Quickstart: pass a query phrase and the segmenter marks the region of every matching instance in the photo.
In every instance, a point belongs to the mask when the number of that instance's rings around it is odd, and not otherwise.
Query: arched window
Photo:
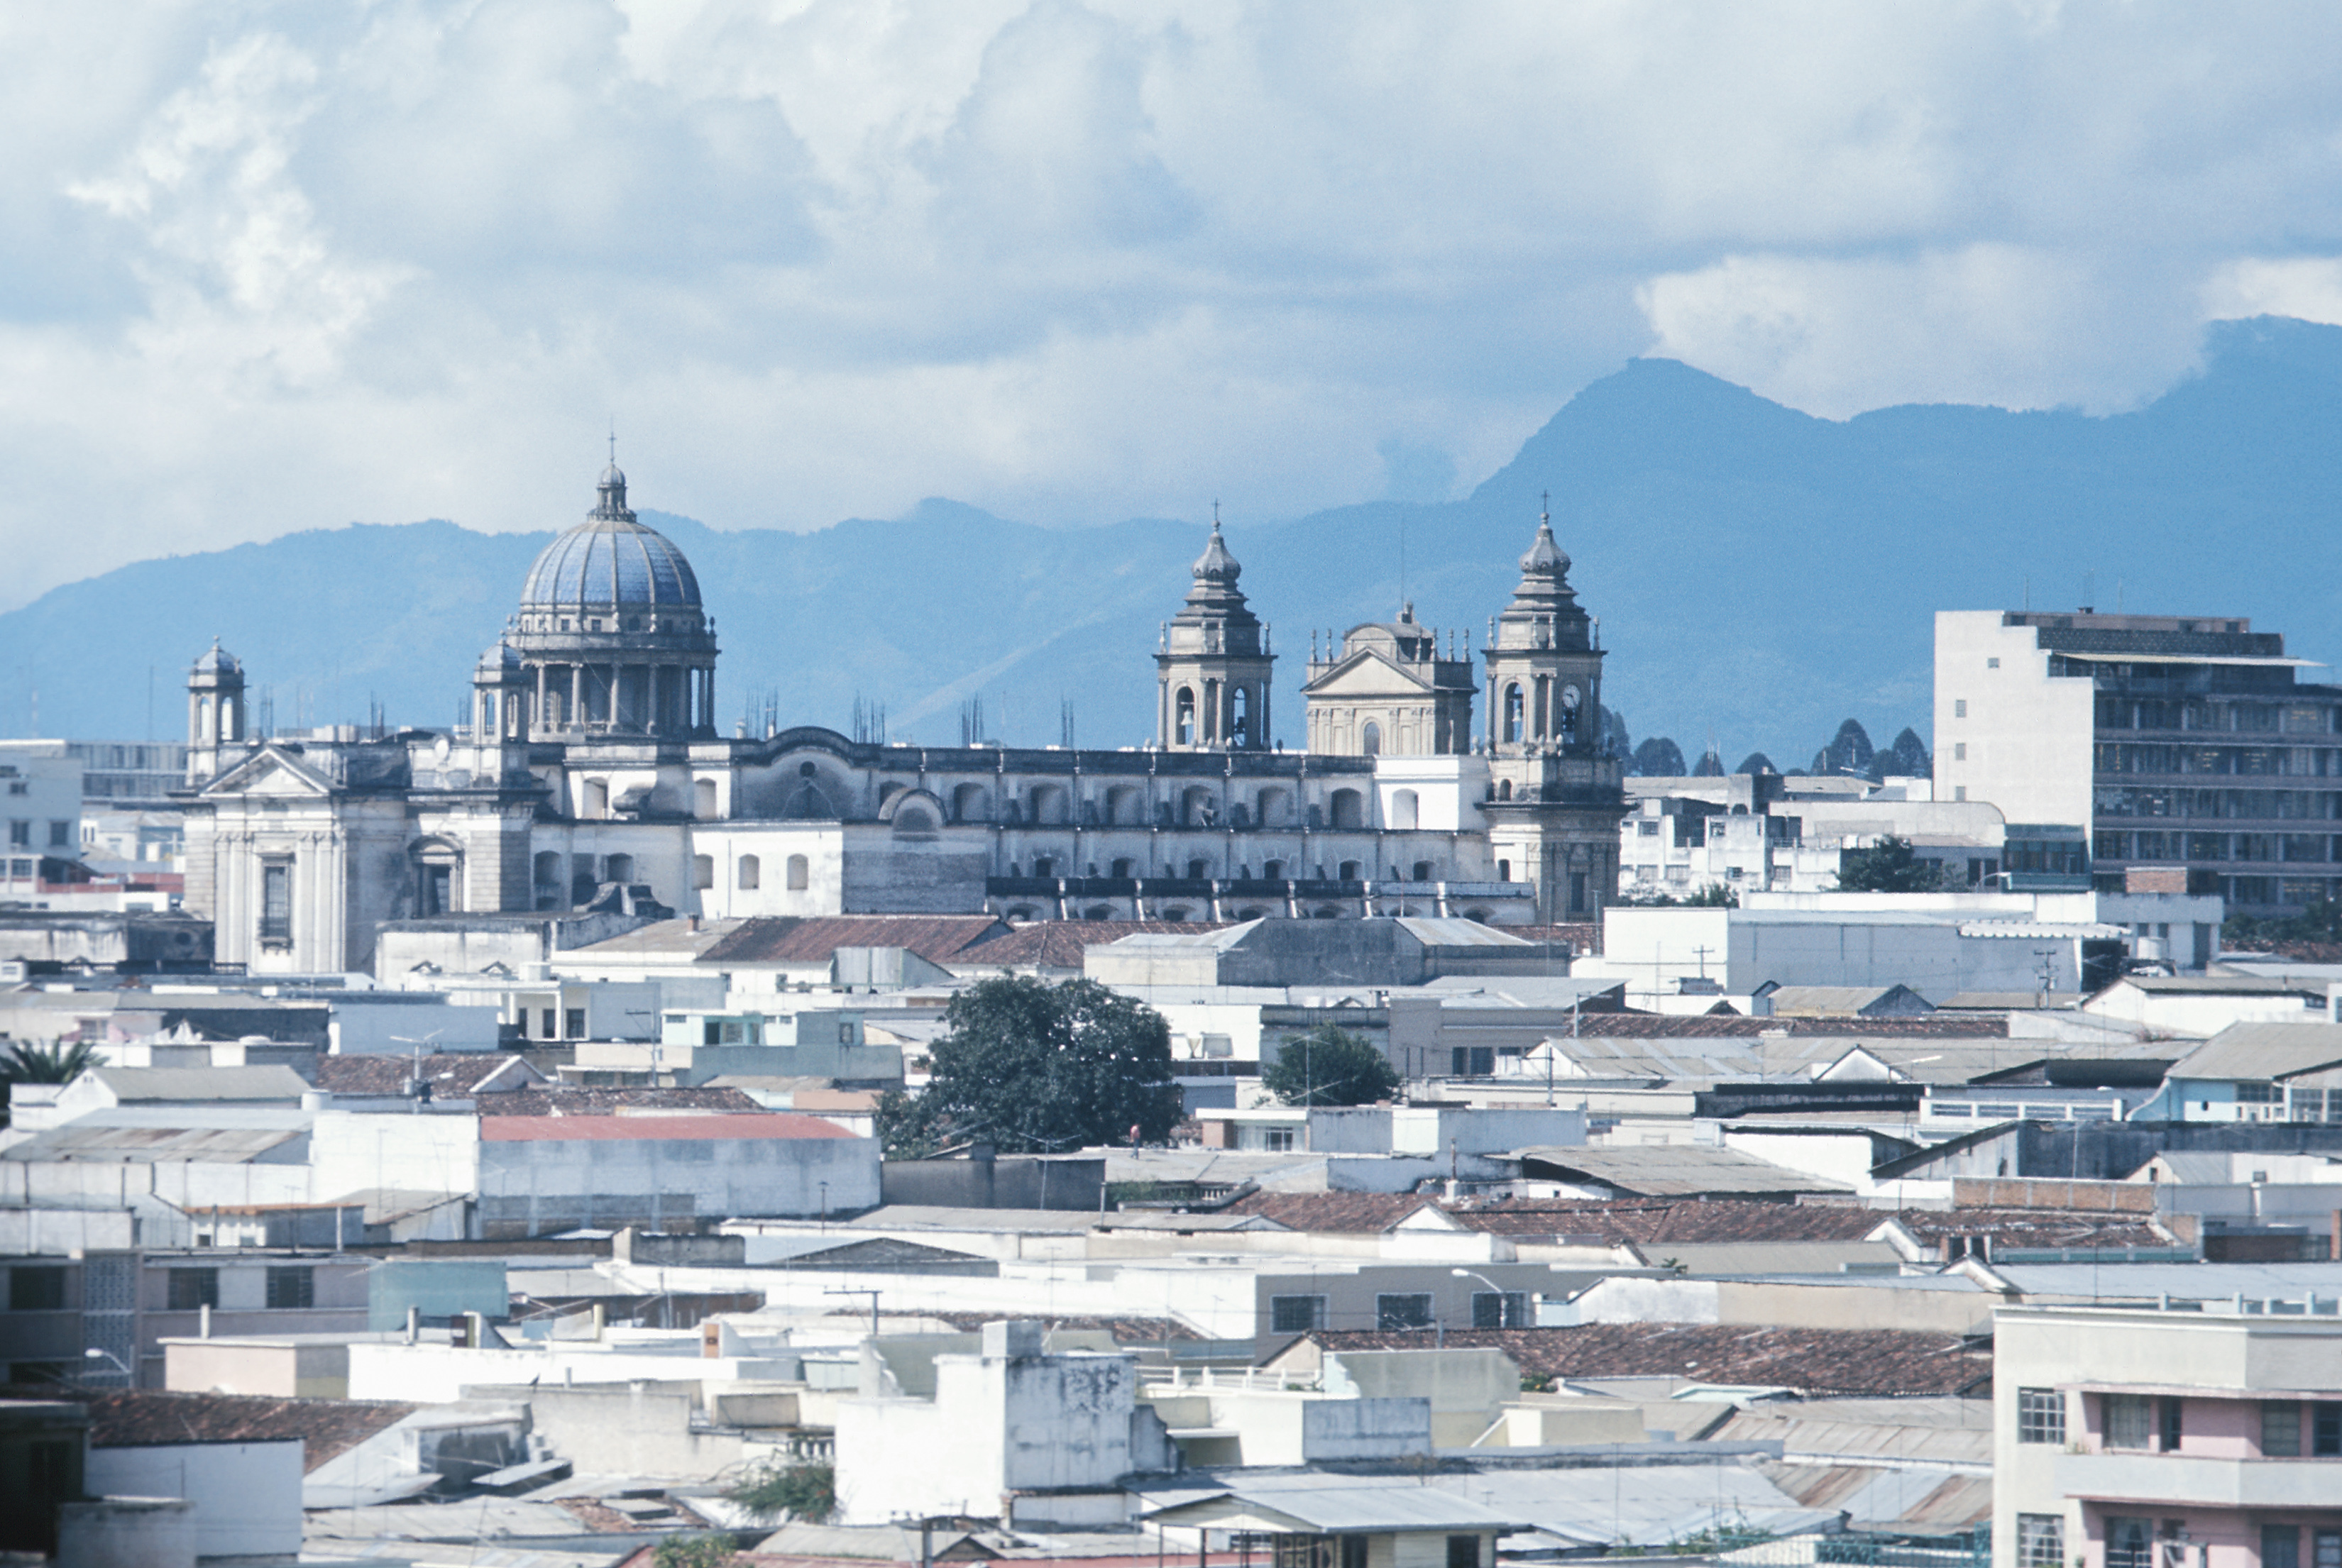
[[[607,857],[606,867],[605,881],[614,884],[632,884],[635,880],[635,865],[630,854],[613,854]]]
[[[1428,883],[1434,879],[1434,864],[1428,861],[1420,861],[1414,863],[1412,869],[1412,881],[1418,883]]]
[[[1503,696],[1502,739],[1508,743],[1516,743],[1522,739],[1523,695],[1520,686],[1516,683],[1506,684]]]
[[[1411,789],[1402,789],[1394,792],[1390,799],[1390,814],[1388,825],[1395,830],[1414,830],[1418,826],[1419,799],[1416,792]]]
[[[1186,877],[1191,880],[1206,880],[1210,874],[1207,862],[1202,859],[1190,859],[1186,864]]]
[[[1337,866],[1337,878],[1342,881],[1352,882],[1360,880],[1361,864],[1356,861],[1342,861]]]
[[[1121,786],[1108,789],[1105,798],[1106,822],[1110,824],[1138,824],[1143,819],[1142,794],[1136,786]]]
[[[1377,722],[1370,720],[1364,724],[1362,732],[1362,754],[1370,756],[1378,755],[1381,749],[1381,730]]]
[[[791,891],[804,891],[809,888],[809,862],[807,856],[801,854],[792,854],[787,859],[786,865],[786,881],[787,889]]]
[[[1240,684],[1231,689],[1231,717],[1229,728],[1229,737],[1234,746],[1244,747],[1250,744],[1251,723],[1249,690]]]
[[[1033,864],[1033,876],[1041,879],[1048,879],[1056,877],[1057,874],[1056,861],[1053,856],[1036,856]]]
[[[556,852],[541,852],[534,857],[533,884],[537,890],[559,890],[562,879],[563,856]]]
[[[1185,746],[1195,744],[1196,707],[1194,692],[1184,685],[1175,694],[1174,737],[1176,744]]]
[[[694,815],[704,820],[714,819],[717,814],[718,794],[716,780],[703,778],[696,781],[694,786]]]
[[[705,854],[693,855],[692,867],[692,884],[695,890],[701,891],[713,889],[715,878],[713,856]]]
[[[599,820],[608,817],[609,788],[607,780],[587,779],[583,784],[581,814],[587,820]]]
[[[1115,858],[1110,864],[1109,870],[1111,877],[1117,879],[1129,879],[1135,875],[1134,863],[1130,858]]]
[[[1358,790],[1345,788],[1334,791],[1329,799],[1332,824],[1336,829],[1357,829],[1363,825],[1363,797]]]
[[[963,823],[982,822],[988,815],[988,795],[983,785],[973,784],[962,784],[953,791],[952,806],[955,820]]]
[[[1501,801],[1510,801],[1513,797],[1513,786],[1510,779],[1498,782],[1496,798]]]
[[[1257,823],[1263,826],[1280,825],[1286,819],[1291,798],[1288,790],[1277,787],[1266,787],[1260,790],[1257,799]]]
[[[892,820],[893,832],[898,836],[908,836],[932,834],[938,825],[933,814],[920,803],[913,802],[898,808]]]
[[[1548,676],[1537,675],[1534,682],[1533,727],[1536,735],[1543,736],[1549,734],[1551,728],[1550,705],[1552,680]]]
[[[749,854],[741,857],[737,864],[737,885],[740,890],[746,891],[759,890],[761,884],[761,867],[759,856]]]
[[[1062,786],[1045,784],[1033,786],[1030,793],[1032,819],[1036,824],[1062,824],[1067,820],[1067,794]]]
[[[1497,881],[1501,883],[1508,883],[1512,880],[1510,860],[1501,859],[1496,862]]]
[[[1579,710],[1582,699],[1579,688],[1573,684],[1563,687],[1560,700],[1559,735],[1565,744],[1575,744],[1578,732]]]
[[[1285,880],[1285,864],[1280,860],[1272,859],[1263,863],[1263,879],[1272,882]]]

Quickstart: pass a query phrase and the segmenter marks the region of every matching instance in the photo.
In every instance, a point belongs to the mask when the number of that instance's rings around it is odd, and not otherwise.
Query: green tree
[[[1090,980],[1075,980],[1054,985],[1026,977],[995,977],[955,996],[946,1013],[946,1034],[930,1048],[930,1084],[916,1095],[889,1094],[879,1103],[878,1129],[887,1154],[912,1157],[965,1140],[981,1139],[1008,1152],[1042,1152],[1120,1142],[1136,1127],[1141,1142],[1161,1142],[1182,1115],[1182,1095],[1172,1077],[1168,1027],[1160,1014]]]
[[[1314,1106],[1354,1106],[1391,1097],[1401,1079],[1385,1054],[1365,1037],[1329,1023],[1284,1042],[1275,1063],[1262,1071],[1261,1084],[1286,1104]]]
[[[796,1520],[816,1523],[826,1521],[836,1511],[836,1503],[834,1467],[823,1463],[768,1464],[725,1494],[764,1522],[786,1515]]]
[[[706,1533],[686,1536],[676,1536],[661,1542],[653,1552],[654,1568],[726,1568],[736,1561],[736,1553],[732,1538],[722,1534]]]
[[[59,1043],[47,1045],[17,1044],[0,1054],[0,1125],[5,1125],[7,1118],[6,1087],[17,1084],[65,1084],[99,1063],[96,1045],[85,1042],[66,1045]]]
[[[1937,891],[1944,885],[1941,864],[1918,858],[1910,841],[1889,834],[1870,847],[1842,852],[1838,882],[1839,892],[1910,893]]]

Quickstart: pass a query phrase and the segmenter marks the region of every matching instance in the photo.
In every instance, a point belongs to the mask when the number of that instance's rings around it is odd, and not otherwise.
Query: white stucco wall
[[[2010,823],[2087,825],[2092,821],[2093,682],[2047,675],[2048,653],[2036,647],[2036,628],[2002,626],[2000,611],[1945,611],[1936,615],[1934,684],[1934,756],[1937,800],[1990,801]]]
[[[296,1441],[92,1448],[87,1455],[85,1487],[95,1495],[185,1498],[195,1505],[195,1548],[199,1557],[293,1555],[301,1550],[304,1443]]]

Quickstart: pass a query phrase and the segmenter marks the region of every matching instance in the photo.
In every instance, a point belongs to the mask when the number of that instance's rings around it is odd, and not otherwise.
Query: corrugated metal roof
[[[1837,1193],[1851,1191],[1846,1184],[1829,1182],[1734,1151],[1694,1145],[1655,1145],[1618,1147],[1570,1146],[1528,1148],[1521,1155],[1567,1174],[1584,1176],[1636,1195],[1688,1195],[1705,1193]]]
[[[0,1153],[0,1158],[22,1162],[75,1162],[139,1164],[183,1162],[241,1164],[307,1134],[307,1125],[270,1128],[230,1128],[213,1126],[121,1126],[79,1121],[36,1133]]]
[[[2342,1063],[2342,1025],[2315,1023],[2245,1023],[2230,1025],[2180,1058],[2167,1074],[2174,1079],[2267,1081],[2287,1077]]]
[[[1443,1487],[1394,1485],[1390,1477],[1337,1475],[1307,1472],[1279,1475],[1244,1475],[1238,1480],[1225,1473],[1214,1477],[1226,1488],[1220,1496],[1176,1503],[1152,1515],[1161,1523],[1256,1521],[1274,1531],[1276,1520],[1296,1521],[1312,1531],[1411,1532],[1516,1530],[1529,1522]]]
[[[1957,929],[1961,937],[2035,940],[2077,939],[2118,939],[2129,934],[2124,926],[2097,923],[2050,923],[2007,921],[1971,921],[1960,923]]]
[[[565,967],[575,962],[632,956],[671,957],[700,955],[749,922],[740,919],[695,919],[686,917],[656,922],[583,947],[565,951],[557,957]]]
[[[1011,933],[1015,928],[993,915],[866,915],[846,916],[756,918],[741,922],[737,928],[700,954],[698,961],[707,964],[828,962],[839,947],[898,947],[942,966],[965,958],[965,951],[977,943]]]
[[[1992,1477],[1936,1467],[1886,1467],[1854,1464],[1824,1465],[1767,1462],[1757,1466],[1786,1493],[1810,1507],[1846,1514],[1849,1529],[1954,1531],[1988,1523],[1993,1512]]]
[[[834,1124],[816,1117],[787,1113],[735,1114],[726,1114],[500,1116],[481,1118],[478,1124],[482,1142],[661,1141],[838,1139],[855,1136]]]
[[[252,1066],[219,1066],[191,1068],[156,1068],[98,1067],[88,1070],[119,1102],[285,1101],[296,1104],[310,1085],[287,1065],[269,1064]]]

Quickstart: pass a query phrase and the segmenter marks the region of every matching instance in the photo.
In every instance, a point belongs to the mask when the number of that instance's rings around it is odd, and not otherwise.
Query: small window
[[[1383,1331],[1407,1330],[1430,1327],[1433,1323],[1432,1296],[1427,1293],[1379,1293],[1376,1298],[1376,1328]]]
[[[1476,1329],[1513,1329],[1531,1327],[1528,1293],[1521,1292],[1478,1292],[1472,1296],[1473,1326]]]
[[[567,1038],[581,1039],[586,1035],[586,1011],[583,1008],[571,1008],[565,1011],[565,1031]]]
[[[1297,1333],[1324,1329],[1326,1325],[1326,1297],[1321,1294],[1272,1295],[1271,1302],[1271,1330],[1277,1333]]]
[[[2342,1403],[2320,1403],[2313,1405],[2313,1432],[2312,1454],[2318,1457],[2342,1457]]]
[[[2111,1393],[2103,1396],[2106,1447],[2119,1449],[2146,1449],[2149,1447],[2154,1426],[2154,1403],[2148,1396]]]
[[[167,1278],[167,1307],[174,1311],[194,1311],[206,1306],[216,1307],[218,1303],[218,1269],[210,1267],[170,1268]]]
[[[12,1311],[61,1311],[65,1305],[65,1269],[60,1266],[17,1265],[9,1271],[8,1307]]]
[[[1965,742],[1955,743],[1954,751],[1954,761],[1967,761],[1967,745]]]
[[[1987,668],[1996,669],[1999,668],[2001,661],[1997,656],[1987,657]]]
[[[291,936],[290,863],[264,864],[259,936],[265,942],[288,942]]]
[[[697,854],[693,857],[693,886],[696,891],[711,890],[714,884],[714,863],[712,855]]]
[[[2261,1406],[2260,1453],[2265,1457],[2298,1457],[2301,1453],[2301,1411],[2299,1403],[2289,1402],[2265,1402]]]
[[[809,862],[807,857],[802,854],[793,854],[788,857],[786,865],[786,881],[787,889],[791,891],[804,891],[809,888]]]
[[[2066,1418],[2063,1394],[2055,1389],[2020,1388],[2018,1392],[2018,1440],[2020,1443],[2064,1444],[2066,1439]]]
[[[2017,1558],[2019,1568],[2065,1568],[2063,1540],[2063,1519],[2061,1515],[2021,1513],[2017,1517]]]
[[[71,847],[73,842],[73,824],[70,821],[52,819],[49,823],[48,845],[53,848]]]
[[[267,1269],[265,1304],[270,1309],[307,1309],[315,1306],[314,1268],[306,1265],[272,1266]]]
[[[1964,699],[1957,699],[1955,704],[1955,716],[1963,718],[1967,716],[1967,702]]]
[[[1263,1147],[1266,1152],[1278,1153],[1289,1152],[1294,1149],[1296,1143],[1295,1130],[1289,1127],[1269,1127],[1263,1131]]]
[[[743,855],[738,862],[737,872],[737,885],[740,890],[751,891],[760,889],[761,875],[760,858],[755,855]]]
[[[2159,1401],[2158,1445],[2162,1453],[2175,1453],[2181,1451],[2183,1435],[2182,1401],[2177,1397],[2166,1396]]]
[[[2263,1524],[2260,1533],[2259,1568],[2300,1568],[2300,1527],[2290,1524]]]
[[[1481,1538],[1476,1534],[1452,1534],[1446,1537],[1446,1568],[1481,1568]]]
[[[541,1012],[539,1039],[551,1040],[557,1038],[558,1034],[555,1010],[544,1008]]]

